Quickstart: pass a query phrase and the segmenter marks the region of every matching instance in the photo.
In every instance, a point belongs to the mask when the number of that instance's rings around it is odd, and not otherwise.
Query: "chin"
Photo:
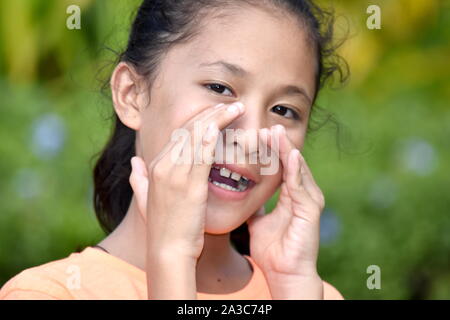
[[[238,209],[234,208],[230,206],[220,208],[208,206],[206,217],[205,232],[209,234],[224,234],[229,233],[240,226],[242,224],[248,219],[248,214],[242,212],[242,208]]]

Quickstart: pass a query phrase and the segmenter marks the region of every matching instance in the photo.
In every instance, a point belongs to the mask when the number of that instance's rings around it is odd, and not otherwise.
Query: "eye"
[[[297,120],[301,119],[297,112],[287,107],[279,105],[278,105],[272,108],[273,112],[277,113],[287,118],[291,118]]]
[[[233,94],[231,90],[227,87],[223,85],[217,83],[213,83],[211,84],[206,84],[205,86],[214,91],[220,94],[223,94],[223,91],[228,90],[231,94],[231,95]]]

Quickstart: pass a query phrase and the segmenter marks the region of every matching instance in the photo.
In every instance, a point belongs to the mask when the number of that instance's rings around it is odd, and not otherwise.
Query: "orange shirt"
[[[94,300],[115,300],[119,299],[130,300],[147,299],[146,272],[116,257],[98,249],[87,247],[81,252],[72,253],[68,257],[22,271],[7,282],[0,290],[0,299],[58,299],[69,300],[73,299]],[[197,299],[212,300],[216,299],[227,300],[231,299],[240,300],[266,300],[271,299],[269,288],[261,270],[249,256],[245,256],[253,267],[253,273],[249,282],[241,289],[233,293],[223,294],[197,293]],[[340,294],[330,285],[324,282],[325,287],[325,298],[341,298]],[[327,288],[335,291],[332,296]]]

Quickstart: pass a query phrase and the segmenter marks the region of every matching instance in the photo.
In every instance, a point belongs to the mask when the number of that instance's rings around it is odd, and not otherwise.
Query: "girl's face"
[[[245,113],[228,126],[227,129],[257,130],[279,124],[285,127],[288,136],[298,149],[302,149],[315,88],[315,73],[317,62],[306,32],[301,25],[286,15],[277,17],[259,9],[244,8],[224,18],[209,18],[199,35],[188,43],[173,47],[163,58],[158,75],[152,87],[150,105],[141,111],[141,124],[137,137],[137,149],[148,164],[163,149],[164,145],[170,141],[172,132],[198,113],[217,104],[241,101],[246,107]],[[283,169],[280,162],[277,172],[273,175],[261,175],[260,164],[245,163],[236,165],[247,169],[258,177],[259,181],[242,200],[228,200],[209,189],[206,225],[206,232],[212,234],[228,233],[243,223],[269,199],[280,185]],[[233,146],[233,141],[226,141],[223,133],[223,148],[242,148],[248,159],[249,153],[247,142],[249,137],[239,140],[238,146]]]

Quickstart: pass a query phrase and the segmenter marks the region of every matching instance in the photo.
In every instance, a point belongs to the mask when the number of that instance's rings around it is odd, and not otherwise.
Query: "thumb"
[[[129,180],[131,186],[135,195],[138,208],[139,212],[146,222],[147,201],[148,187],[148,178],[147,171],[145,163],[142,158],[136,156],[131,158],[131,163],[132,171]]]

